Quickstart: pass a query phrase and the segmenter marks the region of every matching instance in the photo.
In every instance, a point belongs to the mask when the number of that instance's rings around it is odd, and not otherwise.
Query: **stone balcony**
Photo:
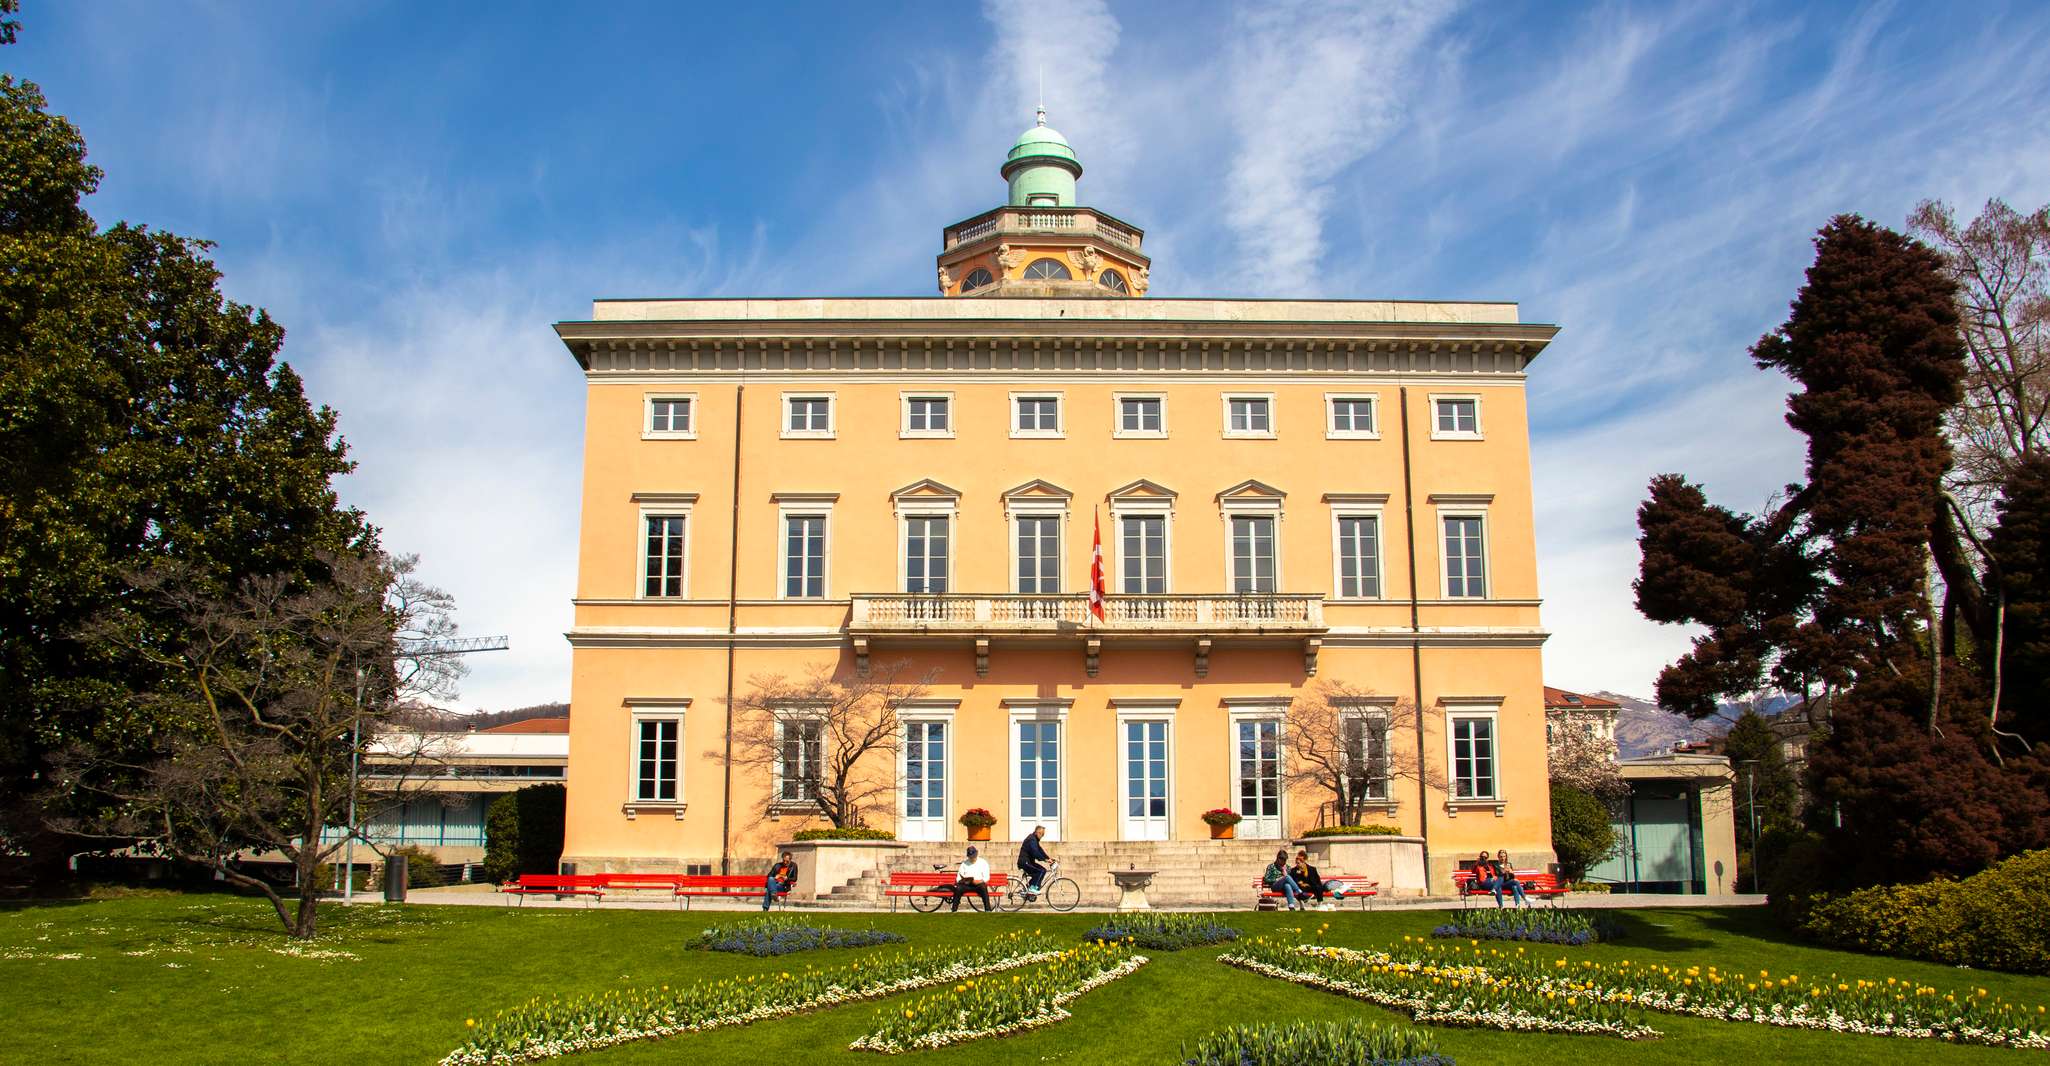
[[[1134,255],[1141,253],[1144,232],[1088,207],[1021,207],[1005,206],[968,219],[944,229],[943,246],[949,251],[994,237],[1084,237],[1099,238]]]
[[[1316,594],[1115,595],[1106,597],[1103,621],[1096,620],[1089,611],[1087,595],[923,594],[854,594],[849,629],[858,662],[865,667],[871,643],[879,641],[973,641],[978,675],[986,675],[991,644],[996,641],[1070,641],[1082,644],[1089,676],[1097,675],[1099,655],[1104,641],[1192,643],[1196,676],[1207,676],[1210,648],[1217,639],[1301,642],[1306,675],[1314,676],[1324,633],[1323,596]]]

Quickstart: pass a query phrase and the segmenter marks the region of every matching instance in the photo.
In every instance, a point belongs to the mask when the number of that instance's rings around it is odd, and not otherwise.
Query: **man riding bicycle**
[[[1038,825],[1023,839],[1016,864],[1027,880],[1025,895],[1029,899],[1037,895],[1047,871],[1046,864],[1052,861],[1040,842],[1046,831],[1045,825]]]

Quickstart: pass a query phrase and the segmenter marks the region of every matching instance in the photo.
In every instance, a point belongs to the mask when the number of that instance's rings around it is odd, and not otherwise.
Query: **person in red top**
[[[790,890],[798,876],[798,866],[794,863],[792,852],[784,851],[779,862],[772,866],[765,880],[765,892],[761,907],[762,911],[768,911],[777,896]]]

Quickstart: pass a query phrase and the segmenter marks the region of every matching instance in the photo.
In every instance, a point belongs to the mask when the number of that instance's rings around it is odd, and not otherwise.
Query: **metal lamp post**
[[[1754,893],[1758,891],[1761,881],[1761,871],[1759,867],[1757,853],[1758,829],[1757,814],[1755,804],[1755,769],[1759,760],[1748,759],[1741,762],[1747,767],[1746,775],[1747,787],[1747,806],[1750,829],[1750,839],[1752,887]]]

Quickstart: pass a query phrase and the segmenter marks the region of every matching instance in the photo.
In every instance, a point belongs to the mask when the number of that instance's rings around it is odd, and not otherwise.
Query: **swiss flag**
[[[1092,517],[1094,528],[1091,568],[1091,580],[1088,606],[1090,612],[1099,623],[1105,620],[1105,590],[1100,515],[1092,507]]]

